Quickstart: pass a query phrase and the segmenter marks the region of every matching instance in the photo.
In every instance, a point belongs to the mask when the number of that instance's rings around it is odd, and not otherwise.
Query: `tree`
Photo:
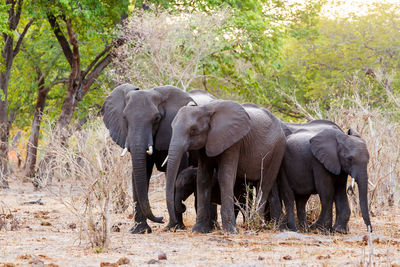
[[[293,89],[298,100],[304,105],[315,101],[322,110],[329,110],[336,99],[342,99],[347,95],[358,93],[365,95],[372,107],[384,107],[388,110],[396,111],[396,106],[392,106],[393,102],[387,100],[391,93],[398,93],[400,78],[398,70],[400,66],[400,33],[399,4],[381,4],[377,3],[370,8],[367,14],[363,15],[352,14],[347,17],[341,17],[329,18],[321,17],[319,22],[316,26],[316,31],[301,40],[292,35],[288,38],[282,50],[284,62],[280,77],[280,84],[282,88],[287,88],[287,93],[292,94]],[[354,79],[363,85],[356,88],[362,88],[361,92],[355,92],[352,85]]]
[[[73,117],[74,111],[78,104],[83,98],[104,69],[111,62],[113,49],[121,44],[123,40],[117,40],[113,39],[113,29],[126,13],[129,3],[127,0],[123,1],[112,0],[104,1],[95,0],[80,2],[70,0],[68,1],[38,1],[40,14],[44,18],[46,18],[51,27],[51,29],[61,48],[64,56],[70,68],[66,92],[62,106],[60,115],[57,121],[56,131],[60,133],[62,138],[66,139],[66,133],[61,132],[66,129]],[[99,51],[98,47],[91,47],[89,43],[94,43],[98,44],[103,42],[103,48]]]
[[[20,33],[18,26],[19,26],[21,20],[21,16],[26,5],[23,0],[6,0],[6,3],[0,6],[1,11],[7,11],[9,17],[2,15],[0,18],[1,19],[0,28],[2,32],[1,51],[0,82],[0,161],[0,187],[8,187],[8,182],[7,182],[9,173],[8,158],[8,143],[10,124],[10,118],[8,112],[8,89],[11,72],[14,60],[17,54],[19,53],[22,42],[25,36],[33,22],[33,20],[28,20]],[[5,21],[7,18],[7,24]]]
[[[89,91],[93,84],[103,71],[111,62],[113,55],[113,50],[124,42],[120,39],[116,38],[115,31],[116,25],[120,23],[126,15],[129,2],[128,0],[121,1],[113,0],[102,1],[98,0],[92,0],[83,2],[79,2],[71,0],[67,1],[48,1],[42,0],[36,2],[32,11],[35,16],[48,22],[52,33],[58,43],[68,67],[68,71],[63,74],[67,75],[61,79],[66,81],[66,89],[60,113],[56,122],[55,131],[56,137],[54,141],[58,144],[64,144],[69,136],[68,126],[73,118],[75,109]],[[45,157],[43,167],[50,160],[51,156],[50,154]],[[50,88],[47,89],[41,92],[46,92]],[[46,88],[43,84],[42,89]]]

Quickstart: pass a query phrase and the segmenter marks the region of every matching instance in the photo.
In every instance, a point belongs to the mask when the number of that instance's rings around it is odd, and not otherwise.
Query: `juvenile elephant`
[[[130,231],[133,233],[140,233],[151,232],[151,228],[147,223],[147,219],[161,223],[163,218],[154,216],[151,210],[148,197],[148,186],[154,164],[160,172],[167,170],[163,163],[167,155],[172,132],[171,123],[180,108],[197,99],[203,103],[214,98],[205,91],[202,94],[198,89],[192,95],[172,86],[164,86],[146,90],[141,90],[129,84],[124,84],[115,88],[112,92],[106,99],[102,108],[103,120],[110,133],[111,138],[124,150],[123,155],[128,150],[131,154],[133,168],[132,173],[132,177],[133,199],[136,204],[135,225]],[[178,164],[178,168],[182,169],[188,166],[188,159],[186,154]],[[176,224],[183,223],[180,217]]]
[[[261,197],[260,215],[263,215],[266,200],[278,173],[285,147],[285,138],[279,120],[268,111],[253,104],[245,104],[241,105],[233,101],[221,100],[216,100],[202,106],[186,106],[180,109],[172,123],[173,132],[169,149],[169,161],[167,169],[167,203],[170,219],[170,223],[174,224],[176,220],[174,200],[174,187],[179,168],[179,163],[186,150],[198,150],[199,156],[197,180],[197,216],[193,231],[207,233],[213,228],[210,222],[210,213],[208,207],[211,201],[212,177],[215,168],[218,173],[218,181],[221,193],[221,213],[223,230],[232,233],[237,232],[234,210],[234,186],[237,180],[246,180],[257,182],[257,190]]]
[[[350,210],[346,190],[347,176],[351,175],[356,180],[359,190],[359,198],[363,219],[368,228],[372,230],[368,210],[368,178],[367,167],[369,159],[369,154],[365,141],[354,131],[350,129],[346,135],[334,122],[323,120],[317,120],[302,124],[282,124],[287,138],[287,145],[278,180],[280,192],[285,204],[289,229],[297,230],[292,203],[296,202],[297,215],[301,227],[308,229],[306,218],[305,207],[310,195],[317,193],[321,201],[321,212],[319,218],[313,226],[323,230],[330,230],[343,233],[347,233],[347,226],[350,215]],[[336,220],[332,229],[332,211],[333,201],[336,206]]]

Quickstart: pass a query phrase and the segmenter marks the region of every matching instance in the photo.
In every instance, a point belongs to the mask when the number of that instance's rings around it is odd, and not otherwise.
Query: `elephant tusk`
[[[153,146],[150,145],[148,148],[149,149],[145,152],[149,155],[152,155],[153,153]]]
[[[352,177],[351,188],[354,189],[355,179],[353,178]]]
[[[126,146],[123,150],[123,151],[120,156],[122,157],[125,156],[128,150]]]
[[[167,155],[161,166],[161,167],[165,167],[163,166],[167,163],[168,159],[168,155]]]

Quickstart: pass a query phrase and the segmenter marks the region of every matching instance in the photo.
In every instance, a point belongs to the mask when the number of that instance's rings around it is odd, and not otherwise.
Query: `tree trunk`
[[[8,155],[9,147],[8,143],[9,139],[9,131],[8,108],[8,100],[7,102],[9,80],[10,78],[11,70],[13,59],[13,39],[10,35],[6,35],[5,39],[5,43],[2,51],[2,55],[5,65],[0,67],[5,67],[5,69],[0,72],[0,133],[0,188],[8,188],[8,177],[10,173],[8,161]]]
[[[6,2],[9,6],[8,15],[8,30],[12,33],[3,33],[3,46],[1,51],[0,80],[0,188],[8,188],[8,177],[10,172],[8,162],[8,144],[10,124],[8,114],[8,105],[7,101],[9,80],[10,78],[13,61],[15,57],[19,52],[22,41],[33,22],[32,19],[28,22],[19,36],[14,48],[14,34],[20,21],[20,17],[22,12],[23,0],[6,0]]]
[[[38,82],[38,93],[35,111],[32,124],[32,128],[31,132],[27,146],[26,158],[25,169],[25,176],[33,178],[35,175],[35,169],[37,157],[37,151],[38,143],[40,128],[41,120],[44,108],[47,95],[51,87],[44,87],[44,80],[45,80],[43,76],[40,76]]]
[[[71,20],[66,18],[66,16],[56,16],[48,13],[47,18],[55,37],[60,45],[64,55],[70,66],[71,70],[68,80],[68,85],[66,93],[59,118],[56,124],[55,133],[51,142],[53,147],[57,147],[61,145],[65,145],[71,133],[68,127],[73,117],[74,112],[78,104],[89,90],[91,86],[105,68],[111,63],[113,55],[112,50],[117,47],[123,44],[123,40],[116,40],[104,48],[92,61],[85,70],[82,69],[81,62],[81,57],[79,49],[79,43],[74,32]],[[37,187],[41,185],[45,178],[44,176],[51,177],[54,161],[54,157],[50,146],[50,151],[48,151],[43,159],[39,164],[39,172],[35,178],[33,184]],[[58,20],[64,20],[67,30],[68,40],[59,24]]]
[[[4,101],[0,99],[0,188],[8,188],[9,165],[8,164],[8,145],[9,131],[8,116],[7,99],[8,98],[4,97]],[[1,84],[2,94],[5,91],[3,85],[3,78],[4,74],[2,72],[1,77]]]

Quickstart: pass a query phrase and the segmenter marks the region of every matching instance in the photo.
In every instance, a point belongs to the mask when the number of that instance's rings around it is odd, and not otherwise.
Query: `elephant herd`
[[[266,206],[270,206],[271,218],[277,220],[284,217],[281,227],[293,230],[308,230],[305,206],[311,194],[318,194],[321,201],[321,212],[318,220],[311,226],[326,231],[347,232],[350,211],[346,190],[347,175],[351,175],[358,184],[360,206],[365,225],[372,231],[368,209],[368,177],[367,168],[369,156],[365,141],[353,129],[345,133],[335,123],[325,120],[317,120],[302,124],[286,123],[279,120],[271,112],[252,103],[239,104],[233,101],[217,99],[207,92],[202,90],[183,91],[173,86],[163,86],[143,91],[127,83],[115,88],[106,99],[102,108],[103,120],[110,133],[111,138],[123,149],[122,156],[129,150],[132,161],[132,178],[133,198],[136,205],[134,218],[136,223],[129,232],[134,233],[150,233],[151,229],[146,220],[162,223],[164,217],[156,217],[151,210],[148,195],[149,182],[154,166],[160,171],[166,172],[166,196],[169,219],[166,229],[184,228],[182,216],[186,208],[182,202],[193,193],[195,194],[196,221],[192,231],[204,233],[210,232],[217,224],[217,204],[221,205],[222,230],[229,233],[237,233],[236,218],[239,209],[235,199],[240,203],[245,202],[246,186],[250,184],[255,187],[260,205],[258,211],[260,218],[265,218]],[[335,222],[332,227],[333,202],[336,208]],[[294,203],[296,203],[298,223],[294,214]],[[282,202],[285,206],[286,216],[282,216]]]

